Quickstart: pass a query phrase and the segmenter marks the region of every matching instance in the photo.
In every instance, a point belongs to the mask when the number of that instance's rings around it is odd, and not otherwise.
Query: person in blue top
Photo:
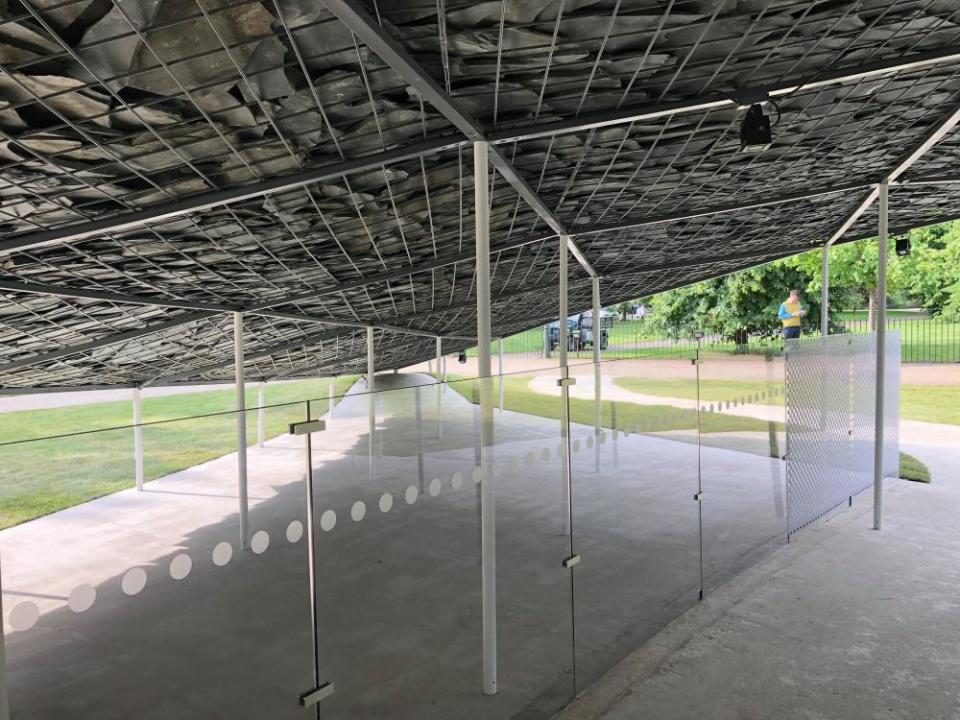
[[[807,313],[800,305],[798,290],[790,290],[789,298],[780,305],[778,316],[783,325],[783,336],[784,340],[800,338],[802,329],[801,318]]]

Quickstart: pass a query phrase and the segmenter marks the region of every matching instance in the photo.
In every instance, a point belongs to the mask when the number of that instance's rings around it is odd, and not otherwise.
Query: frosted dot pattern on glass
[[[418,500],[419,492],[415,485],[410,485],[405,492],[405,500],[408,505],[414,504]]]
[[[253,535],[250,544],[251,551],[258,555],[263,553],[268,549],[270,542],[269,534],[265,530],[260,530]]]
[[[321,529],[328,532],[335,528],[337,521],[337,516],[334,510],[327,510],[320,516],[320,525]]]
[[[463,479],[462,474],[458,471],[453,474],[451,478],[451,487],[455,490],[460,490],[463,484]]]
[[[441,481],[435,477],[429,484],[429,494],[433,497],[438,496],[441,491]]]
[[[147,575],[144,569],[140,568],[130,568],[124,575],[121,581],[121,588],[124,593],[129,596],[133,596],[138,594],[145,588],[147,581]]]
[[[83,613],[92,607],[95,602],[97,593],[95,588],[88,584],[81,584],[72,590],[68,599],[68,606],[74,613]]]
[[[588,436],[586,440],[586,445],[588,449],[592,449],[594,445],[594,441],[593,436]]]
[[[169,572],[171,577],[175,580],[183,580],[189,575],[192,569],[192,560],[188,554],[179,554],[171,560]]]
[[[216,545],[212,553],[212,560],[214,564],[219,567],[222,567],[228,564],[232,558],[233,552],[233,547],[229,542],[223,541]]]
[[[480,466],[475,466],[472,471],[472,479],[475,484],[479,484],[482,479],[482,472]]]
[[[551,453],[549,447],[544,447],[541,453],[541,459],[545,462],[550,460]]]
[[[381,513],[387,513],[392,509],[394,502],[393,496],[389,493],[385,493],[381,495],[378,503]]]
[[[351,519],[355,522],[360,522],[365,517],[367,509],[365,503],[362,501],[356,501],[352,506],[350,511]]]
[[[293,520],[288,526],[286,532],[286,537],[289,543],[297,543],[302,538],[304,531],[303,524],[298,520]]]
[[[39,609],[35,602],[29,601],[23,601],[14,606],[9,616],[10,625],[14,631],[23,631],[28,630],[34,626],[39,618]]]

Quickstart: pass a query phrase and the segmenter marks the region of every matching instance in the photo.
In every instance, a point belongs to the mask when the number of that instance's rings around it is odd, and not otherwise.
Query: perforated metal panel
[[[899,442],[900,396],[901,340],[899,330],[892,331],[888,330],[886,338],[885,393],[884,462],[884,477],[899,477]]]
[[[836,335],[825,338],[812,338],[786,342],[787,438],[787,510],[788,532],[794,532],[849,499],[850,467],[850,345],[854,336]]]
[[[845,334],[786,341],[787,439],[787,498],[788,534],[808,525],[872,486],[875,440],[876,334]],[[899,461],[899,416],[900,340],[897,332],[887,334],[885,377],[884,476],[897,476]]]
[[[840,336],[849,338],[849,371],[850,383],[848,393],[850,400],[850,416],[849,420],[850,436],[849,479],[848,492],[849,496],[857,495],[873,485],[874,448],[876,395],[876,379],[875,335],[871,333]]]

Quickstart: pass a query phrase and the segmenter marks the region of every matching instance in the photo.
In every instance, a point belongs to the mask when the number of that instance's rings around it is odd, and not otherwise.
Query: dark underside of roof
[[[509,0],[379,0],[7,0],[0,14],[0,390],[228,380],[233,374],[233,312],[244,312],[247,377],[267,379],[359,371],[365,364],[365,326],[375,327],[377,367],[398,367],[433,356],[438,334],[447,353],[473,344],[476,323],[472,139],[488,139],[500,156],[489,176],[493,334],[506,335],[556,318],[560,222],[601,280],[603,304],[669,289],[820,246],[849,223],[841,241],[875,235],[875,208],[846,223],[868,194],[960,108],[960,0],[826,0]],[[949,133],[900,174],[890,193],[890,228],[903,230],[960,216],[957,138]],[[741,153],[739,132],[745,105],[769,97],[764,107],[774,124],[774,144],[762,153]],[[570,260],[570,311],[590,306],[591,282],[587,268]],[[357,13],[373,23],[368,33],[356,26]]]

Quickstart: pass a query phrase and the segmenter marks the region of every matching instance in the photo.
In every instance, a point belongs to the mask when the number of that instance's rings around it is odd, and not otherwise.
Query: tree
[[[652,319],[660,330],[672,335],[689,334],[696,330],[709,334],[718,334],[743,346],[748,335],[772,336],[780,332],[781,324],[777,314],[780,305],[786,298],[791,289],[797,289],[804,295],[803,304],[808,313],[805,323],[808,328],[819,326],[819,294],[806,292],[810,282],[809,272],[787,261],[777,261],[721,278],[703,282],[655,296],[651,300]]]

